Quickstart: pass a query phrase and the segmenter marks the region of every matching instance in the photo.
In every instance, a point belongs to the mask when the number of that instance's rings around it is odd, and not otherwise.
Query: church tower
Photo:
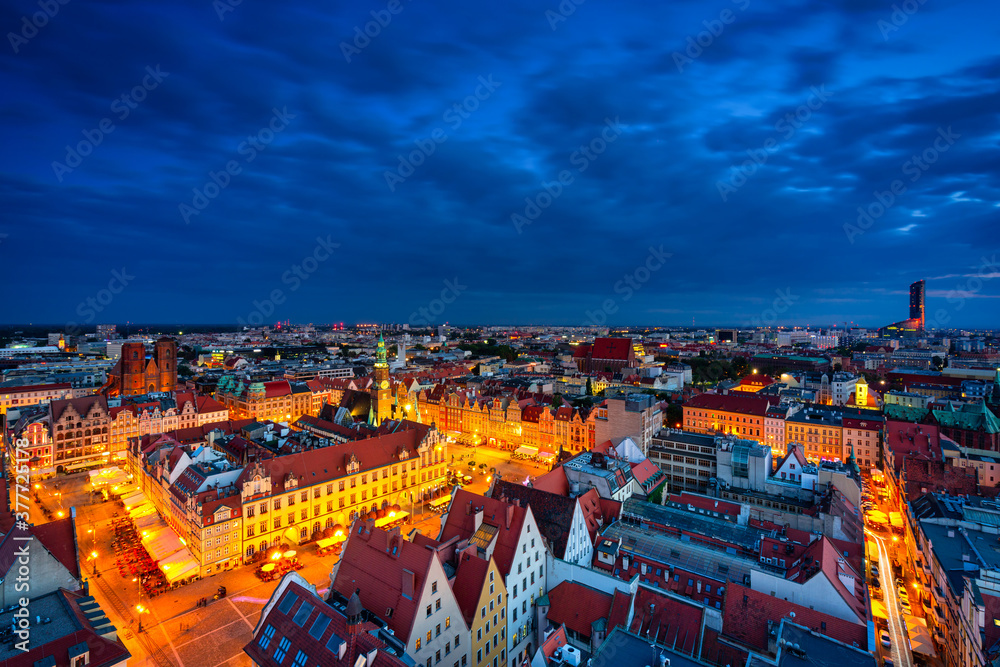
[[[392,418],[392,405],[391,392],[389,388],[389,372],[385,342],[381,333],[378,342],[374,367],[374,380],[371,389],[372,406],[371,410],[375,425],[381,424],[384,420]]]

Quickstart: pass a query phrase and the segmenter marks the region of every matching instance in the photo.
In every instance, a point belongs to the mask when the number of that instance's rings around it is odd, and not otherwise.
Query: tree
[[[591,378],[588,377],[586,385],[586,395],[589,396],[593,396],[594,394],[592,382]]]
[[[843,368],[842,364],[839,362],[834,364],[834,369],[833,367],[834,372],[840,372],[844,369]]]
[[[557,409],[563,406],[563,401],[562,397],[560,393],[555,393],[552,397],[551,404],[553,409]]]
[[[482,364],[478,363],[473,367],[472,371],[474,375],[479,376],[481,373],[481,365]]]

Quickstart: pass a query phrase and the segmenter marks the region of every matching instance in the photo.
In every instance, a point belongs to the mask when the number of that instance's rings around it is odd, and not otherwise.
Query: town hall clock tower
[[[387,352],[383,336],[380,334],[377,346],[376,359],[374,366],[374,381],[371,388],[372,405],[371,409],[375,425],[381,424],[383,420],[392,418],[392,404],[389,377],[389,369],[387,359]]]

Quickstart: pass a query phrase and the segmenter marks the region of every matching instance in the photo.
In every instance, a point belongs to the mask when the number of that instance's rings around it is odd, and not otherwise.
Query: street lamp
[[[136,609],[139,615],[139,622],[137,630],[137,634],[143,633],[142,622],[142,613],[148,613],[149,610],[140,604],[136,605]]]

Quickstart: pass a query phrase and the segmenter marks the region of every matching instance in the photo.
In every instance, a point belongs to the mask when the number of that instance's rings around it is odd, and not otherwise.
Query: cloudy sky
[[[0,8],[0,265],[5,287],[4,322],[352,322],[699,324],[882,324],[906,317],[908,283],[926,278],[929,317],[949,326],[995,327],[1000,306],[1000,55],[1000,6],[993,0],[692,1],[670,3],[573,1],[282,3],[232,0],[158,3],[70,0],[45,16],[38,1],[14,0]]]

